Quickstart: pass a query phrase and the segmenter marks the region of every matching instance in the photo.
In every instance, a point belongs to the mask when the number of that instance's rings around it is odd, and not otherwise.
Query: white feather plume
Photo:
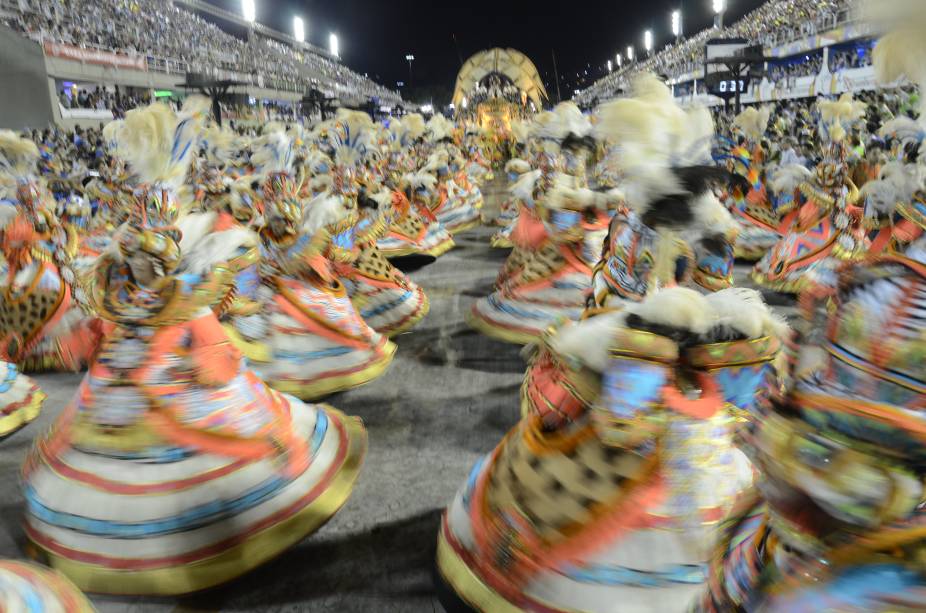
[[[769,189],[775,194],[788,194],[792,193],[803,183],[807,182],[813,178],[813,173],[805,167],[797,164],[793,164],[779,167],[769,181]]]
[[[303,220],[302,231],[310,236],[315,234],[320,230],[338,222],[345,218],[351,212],[341,197],[323,193],[309,201],[305,206]]]

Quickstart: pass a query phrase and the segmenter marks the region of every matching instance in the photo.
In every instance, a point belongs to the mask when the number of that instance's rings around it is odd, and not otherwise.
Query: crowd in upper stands
[[[62,88],[58,95],[58,101],[64,109],[86,109],[107,110],[111,112],[114,118],[120,118],[124,117],[125,112],[139,106],[147,104],[151,101],[149,92],[145,91],[137,94],[121,91],[117,85],[113,91],[97,86],[93,89],[85,88]]]
[[[14,15],[4,21],[11,27],[36,39],[144,56],[148,58],[172,60],[178,64],[177,72],[192,72],[222,78],[230,78],[277,89],[302,92],[314,87],[333,95],[347,95],[361,98],[378,97],[385,102],[399,102],[399,95],[321,54],[293,47],[257,34],[243,40],[227,33],[193,13],[176,6],[169,0],[17,0],[11,7]]]
[[[770,0],[737,22],[719,30],[715,28],[706,29],[675,44],[671,44],[647,58],[639,58],[635,63],[628,63],[598,81],[575,97],[578,104],[587,105],[596,99],[607,99],[623,84],[627,83],[637,74],[644,72],[655,72],[666,76],[671,79],[691,73],[703,66],[704,47],[708,40],[716,38],[743,38],[754,44],[773,46],[829,30],[846,20],[858,4],[858,0]],[[789,68],[781,72],[780,77],[797,76],[798,72],[810,68]]]

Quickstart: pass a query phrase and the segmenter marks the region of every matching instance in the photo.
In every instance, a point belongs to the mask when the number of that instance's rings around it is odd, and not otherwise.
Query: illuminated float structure
[[[463,65],[457,77],[452,102],[457,112],[458,119],[467,125],[464,143],[472,159],[485,166],[502,164],[507,156],[512,122],[541,109],[548,96],[536,67],[526,55],[514,49],[493,48],[481,51],[470,57]],[[488,173],[479,173],[477,168],[470,167],[470,174],[477,182],[487,177]]]

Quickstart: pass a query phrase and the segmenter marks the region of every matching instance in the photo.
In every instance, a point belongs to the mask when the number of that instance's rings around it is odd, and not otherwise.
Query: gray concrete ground
[[[93,602],[101,612],[235,611],[286,612],[422,612],[442,610],[434,595],[430,573],[441,510],[449,501],[475,461],[493,447],[518,418],[518,391],[524,368],[518,347],[493,341],[469,329],[463,319],[474,300],[488,293],[507,251],[492,250],[487,244],[493,228],[480,228],[457,237],[458,248],[410,274],[425,289],[431,301],[431,314],[413,331],[396,339],[400,349],[387,375],[364,387],[328,398],[328,402],[349,414],[361,416],[369,432],[369,451],[356,489],[342,510],[320,531],[278,559],[231,584],[209,592],[182,599],[93,597]],[[0,558],[24,558],[19,470],[35,436],[48,427],[70,397],[80,377],[76,375],[49,375],[36,378],[49,397],[39,420],[0,444],[0,491],[4,492],[0,525]],[[487,186],[487,214],[497,209],[502,183]],[[744,282],[747,268],[738,267],[738,281]]]

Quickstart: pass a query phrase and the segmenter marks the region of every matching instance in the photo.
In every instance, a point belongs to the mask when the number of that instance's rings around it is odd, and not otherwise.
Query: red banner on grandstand
[[[94,49],[83,48],[70,45],[44,41],[44,47],[45,55],[93,64],[144,71],[148,70],[145,57],[115,53]]]

